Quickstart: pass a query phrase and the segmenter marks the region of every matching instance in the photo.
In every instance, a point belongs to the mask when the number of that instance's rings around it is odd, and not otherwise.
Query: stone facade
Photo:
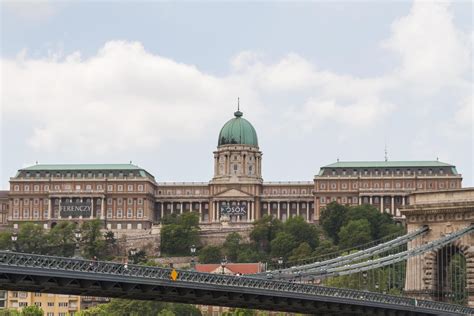
[[[338,162],[322,167],[312,181],[276,182],[264,182],[262,175],[262,153],[258,145],[257,135],[251,124],[242,117],[244,113],[237,111],[234,118],[225,124],[221,131],[217,148],[214,152],[214,177],[208,182],[186,182],[182,183],[166,182],[157,182],[153,176],[144,169],[131,164],[99,165],[36,165],[19,170],[10,180],[10,190],[0,192],[0,224],[4,225],[32,221],[41,223],[47,228],[61,221],[82,221],[96,218],[102,220],[106,228],[119,231],[128,230],[150,230],[166,215],[193,211],[199,214],[202,229],[214,230],[222,225],[229,227],[248,226],[266,214],[284,220],[293,216],[302,216],[307,222],[318,223],[322,208],[332,201],[349,205],[370,204],[401,219],[400,208],[410,203],[409,196],[412,192],[437,189],[460,188],[462,179],[455,166],[437,161],[412,162],[408,161]]]
[[[403,208],[401,212],[406,218],[408,233],[413,231],[424,225],[428,225],[431,230],[419,240],[409,243],[408,247],[412,248],[440,238],[446,235],[474,224],[474,187],[455,190],[449,190],[415,193],[409,196],[412,205]],[[453,244],[437,251],[430,252],[418,257],[410,258],[407,263],[407,272],[405,289],[407,293],[417,297],[438,300],[447,300],[446,294],[449,294],[446,268],[453,254],[461,254],[466,259],[468,304],[474,308],[474,233],[462,237]]]

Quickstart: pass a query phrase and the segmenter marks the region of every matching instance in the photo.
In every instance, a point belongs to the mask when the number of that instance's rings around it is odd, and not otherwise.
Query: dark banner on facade
[[[83,217],[90,217],[92,210],[92,204],[90,200],[89,201],[85,200],[78,199],[76,200],[63,200],[60,207],[60,217],[66,218],[70,216],[74,218]]]
[[[220,214],[223,215],[232,216],[230,215],[237,216],[242,216],[247,214],[247,205],[245,204],[239,203],[231,205],[222,203],[220,206]]]

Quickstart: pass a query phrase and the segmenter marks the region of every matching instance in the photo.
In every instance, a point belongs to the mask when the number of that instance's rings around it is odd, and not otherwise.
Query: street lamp
[[[227,263],[227,259],[225,257],[221,262],[222,274],[225,274],[225,268]]]
[[[363,276],[363,280],[364,290],[367,290],[367,272],[365,271],[363,271],[362,276]]]
[[[76,242],[74,254],[74,258],[81,258],[80,253],[80,243],[82,236],[81,230],[80,229],[76,229],[74,232],[75,238],[76,238]]]
[[[192,256],[191,261],[191,269],[195,269],[195,259],[196,247],[194,244],[190,246],[190,251]]]
[[[281,280],[281,276],[283,264],[283,257],[279,257],[278,259],[279,273],[279,277]]]
[[[16,251],[17,249],[17,243],[16,243],[18,238],[18,234],[15,230],[14,233],[13,231],[11,235],[12,245],[13,251]]]
[[[375,289],[377,293],[379,290],[379,283],[377,283],[379,282],[375,283]]]

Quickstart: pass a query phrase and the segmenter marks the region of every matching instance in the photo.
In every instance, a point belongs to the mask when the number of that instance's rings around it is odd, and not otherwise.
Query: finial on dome
[[[234,112],[234,116],[237,117],[242,117],[243,115],[243,114],[240,110],[240,99],[238,96],[238,107],[236,112]]]

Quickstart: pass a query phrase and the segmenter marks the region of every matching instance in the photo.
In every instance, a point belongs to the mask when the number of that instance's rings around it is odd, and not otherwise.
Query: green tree
[[[101,232],[102,223],[99,219],[95,219],[91,221],[85,221],[82,225],[81,229],[82,231],[82,235],[83,253],[86,258],[91,258],[95,256],[102,259],[106,257],[106,245],[105,241]]]
[[[293,236],[285,232],[281,232],[277,234],[277,236],[271,242],[271,253],[272,257],[282,257],[286,260],[293,250],[298,244]]]
[[[398,226],[394,222],[391,215],[385,213],[381,213],[378,209],[371,205],[364,204],[364,205],[355,206],[349,208],[346,214],[344,224],[350,221],[355,220],[363,219],[367,220],[370,224],[371,234],[372,240],[379,239],[393,231],[398,233]]]
[[[172,311],[168,309],[164,309],[160,311],[157,315],[158,316],[175,316],[176,314]]]
[[[1,232],[0,233],[0,249],[3,250],[10,250],[12,247],[11,234],[12,233],[7,231],[3,231]]]
[[[298,244],[305,242],[309,245],[312,250],[318,245],[319,241],[319,234],[317,228],[313,225],[306,222],[303,217],[299,216],[289,218],[284,224],[283,228],[285,232],[293,236],[295,240]]]
[[[64,256],[69,257],[74,255],[75,243],[74,231],[76,227],[75,223],[67,222],[61,222],[56,225],[47,233],[46,237],[46,241],[47,247],[45,247],[45,254]]]
[[[45,233],[43,228],[41,225],[29,222],[20,225],[18,236],[17,243],[18,250],[22,252],[31,253],[42,254],[45,249]]]
[[[241,245],[242,237],[237,232],[233,232],[229,234],[228,234],[225,241],[224,242],[223,247],[223,251],[224,253],[231,262],[236,262],[238,258],[239,254],[241,250]]]
[[[268,215],[264,215],[262,218],[253,223],[254,226],[250,234],[250,239],[258,245],[259,250],[263,251],[268,254],[270,253],[270,245],[272,240],[275,239],[276,235],[283,230],[283,225],[281,221]]]
[[[291,256],[289,259],[291,261],[295,261],[311,257],[312,253],[312,250],[309,244],[305,242],[302,242],[299,246],[292,251]]]
[[[39,307],[35,305],[31,305],[31,306],[24,307],[21,312],[21,316],[43,316],[44,313],[42,309]]]
[[[338,247],[336,245],[335,246],[331,240],[325,239],[327,240],[322,240],[319,245],[315,249],[312,254],[312,257],[319,257],[324,256],[331,255],[338,251]]]
[[[221,247],[208,245],[203,248],[199,251],[199,262],[204,264],[209,263],[220,263],[222,259]]]
[[[161,230],[161,252],[168,255],[189,255],[190,246],[199,244],[199,214],[192,212],[190,213],[185,213],[174,216],[167,216],[164,220],[164,224]]]
[[[339,246],[343,249],[351,248],[359,245],[367,243],[372,240],[371,233],[371,227],[369,221],[366,219],[362,219],[358,220],[351,220],[341,228],[339,232],[338,237],[340,241]]]
[[[167,304],[166,310],[167,309],[173,313],[178,316],[201,316],[201,313],[199,309],[193,305],[187,304],[179,304],[176,303],[172,304]]]
[[[339,204],[335,202],[330,202],[323,210],[322,208],[320,219],[320,223],[326,235],[333,240],[335,244],[339,244],[339,238],[338,234],[340,229],[346,221],[346,216],[348,211],[348,207]]]
[[[0,309],[0,316],[19,316],[21,315],[20,312],[15,309]]]
[[[238,252],[237,262],[246,263],[252,263],[260,261],[267,261],[268,258],[267,258],[266,254],[259,252],[261,253],[259,253],[254,244],[241,244],[239,254]]]

